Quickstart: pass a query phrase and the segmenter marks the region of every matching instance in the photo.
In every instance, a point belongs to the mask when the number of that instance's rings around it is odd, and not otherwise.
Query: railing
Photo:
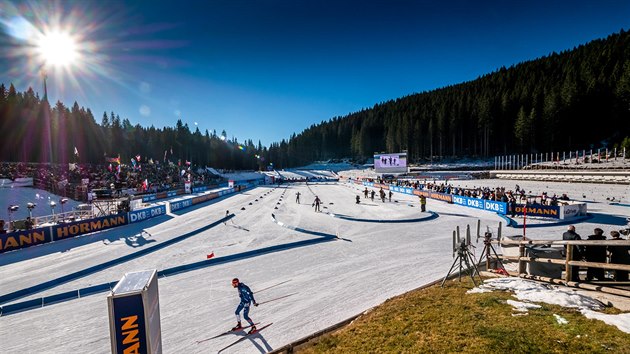
[[[520,241],[507,239],[503,239],[499,241],[493,240],[492,244],[498,244],[502,246],[518,246],[518,256],[498,255],[499,259],[518,262],[518,276],[520,277],[540,280],[567,285],[619,295],[630,297],[630,290],[584,283],[577,281],[570,281],[574,278],[573,275],[574,267],[599,268],[610,270],[615,270],[630,271],[630,264],[607,263],[573,260],[574,246],[597,246],[601,247],[612,246],[630,246],[630,240],[558,240],[554,241],[548,240],[522,240]],[[561,279],[545,277],[527,274],[526,269],[527,263],[535,262],[562,265],[564,266],[564,275]],[[564,259],[557,259],[538,257],[527,252],[530,247],[537,245],[551,245],[566,246],[566,255]],[[625,280],[617,283],[626,284],[630,284],[626,278]]]
[[[94,213],[90,210],[73,210],[67,212],[55,214],[56,215],[48,215],[35,218],[35,225],[40,225],[50,223],[59,223],[92,218],[94,217]]]

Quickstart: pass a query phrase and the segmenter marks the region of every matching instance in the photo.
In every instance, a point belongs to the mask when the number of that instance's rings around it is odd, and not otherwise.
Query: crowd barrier
[[[161,216],[174,211],[180,210],[249,188],[254,185],[248,183],[243,185],[197,196],[188,196],[170,201],[162,202],[158,205],[123,213],[59,224],[28,230],[20,230],[5,234],[0,234],[0,254],[60,240],[72,238],[82,235],[142,221]],[[166,195],[177,192],[162,192]],[[157,193],[155,198],[159,198],[162,193]]]
[[[494,212],[500,215],[505,215],[511,213],[506,202],[488,200],[468,197],[452,194],[440,193],[428,190],[420,189],[368,182],[353,181],[356,183],[368,187],[388,189],[394,192],[411,195],[424,196],[427,198],[444,201],[450,203],[486,211]],[[572,204],[555,206],[539,205],[528,205],[526,211],[524,205],[517,205],[515,209],[515,215],[522,215],[525,213],[529,216],[542,217],[565,220],[586,215],[587,213],[587,207],[586,203],[578,203]]]

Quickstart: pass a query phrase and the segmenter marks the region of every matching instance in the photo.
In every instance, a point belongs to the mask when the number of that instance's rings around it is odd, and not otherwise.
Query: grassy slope
[[[553,305],[541,304],[543,308],[530,310],[527,316],[513,316],[514,311],[505,301],[513,298],[512,293],[501,292],[466,294],[467,289],[473,288],[469,278],[467,282],[448,282],[444,289],[436,286],[412,292],[390,300],[337,332],[321,337],[316,344],[300,349],[298,353],[447,353],[456,352],[479,353],[630,353],[630,335],[600,321],[587,319],[576,310]],[[559,325],[552,314],[558,314],[570,322],[565,325]],[[605,313],[619,313],[615,309],[609,308]]]

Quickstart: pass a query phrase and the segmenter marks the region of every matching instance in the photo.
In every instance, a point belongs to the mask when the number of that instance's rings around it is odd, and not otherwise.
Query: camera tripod
[[[490,262],[493,255],[496,260],[501,267],[501,269],[506,269],[501,261],[501,260],[491,242],[492,238],[492,234],[489,232],[484,233],[484,247],[480,255],[479,263],[481,263],[485,256],[486,264],[486,270],[490,270]]]
[[[449,271],[441,283],[441,287],[443,287],[447,279],[452,273],[456,265],[459,264],[459,280],[461,283],[462,272],[468,271],[471,278],[475,286],[478,286],[474,277],[475,271],[480,280],[478,281],[482,282],[482,280],[473,255],[469,249],[469,245],[466,241],[466,238],[459,243],[456,249],[457,255]]]

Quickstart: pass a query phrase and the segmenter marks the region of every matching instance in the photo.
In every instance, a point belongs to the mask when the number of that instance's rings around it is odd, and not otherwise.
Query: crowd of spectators
[[[174,164],[163,164],[139,163],[134,166],[123,164],[42,164],[20,163],[0,163],[0,178],[14,180],[18,178],[33,178],[35,186],[63,196],[76,197],[76,191],[80,189],[79,198],[73,199],[87,200],[87,195],[89,191],[101,189],[126,190],[133,190],[135,194],[146,192],[155,192],[183,188],[184,181],[190,181],[194,185],[219,183],[221,177],[213,174],[206,169],[185,167]]]
[[[571,200],[566,193],[560,195],[554,194],[550,197],[547,192],[534,193],[531,191],[526,191],[517,184],[514,189],[508,189],[505,187],[497,187],[493,188],[487,187],[477,187],[467,188],[454,186],[447,181],[441,183],[424,180],[425,181],[406,179],[388,179],[378,178],[374,179],[365,179],[366,181],[384,184],[386,183],[401,187],[406,187],[421,190],[427,190],[440,193],[451,194],[473,198],[504,202],[513,205],[520,204],[557,206],[561,203]]]
[[[630,246],[624,245],[600,245],[594,246],[586,245],[584,246],[572,246],[572,260],[600,263],[610,263],[615,264],[630,265]],[[629,272],[626,270],[607,270],[603,268],[588,267],[586,273],[586,281],[591,281],[596,279],[600,281],[614,280],[615,281],[628,281]],[[567,230],[563,235],[563,240],[582,240],[581,236],[576,233],[575,225],[570,225]],[[598,241],[608,240],[601,228],[595,228],[592,235],[587,236],[587,240]],[[610,232],[611,240],[623,240],[622,234],[628,236],[630,229],[617,231],[615,230]],[[570,280],[575,281],[580,281],[579,274],[579,267],[572,265],[572,275]]]

